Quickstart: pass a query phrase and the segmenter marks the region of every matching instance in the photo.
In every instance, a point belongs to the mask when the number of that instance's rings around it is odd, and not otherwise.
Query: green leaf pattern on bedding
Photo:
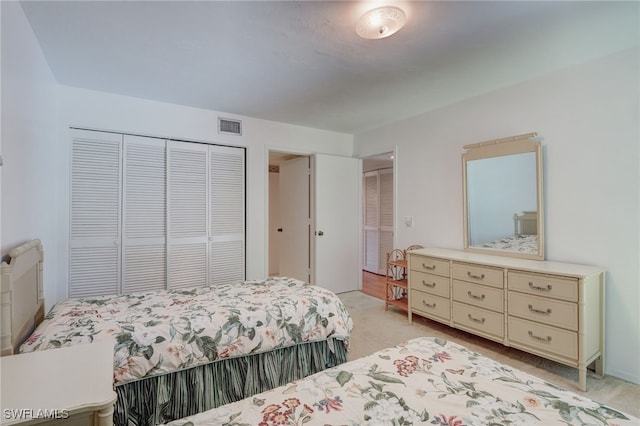
[[[618,411],[487,358],[452,342],[425,337],[412,340],[399,345],[341,365],[278,388],[199,414],[171,422],[170,426],[241,425],[382,425],[400,426],[413,425],[461,426],[474,425],[604,425],[617,426],[638,424],[638,420]]]
[[[318,341],[330,338],[348,340],[352,327],[352,321],[345,307],[335,294],[323,288],[289,278],[271,278],[213,287],[204,287],[69,300],[56,304],[30,338],[22,345],[21,352],[28,352],[91,342],[95,340],[114,339],[114,378],[118,384],[144,377],[185,369],[220,359],[267,351],[305,342]]]

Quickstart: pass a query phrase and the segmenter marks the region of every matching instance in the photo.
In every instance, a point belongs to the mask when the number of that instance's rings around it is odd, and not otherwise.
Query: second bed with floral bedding
[[[415,339],[324,371],[252,397],[169,423],[173,426],[320,425],[378,426],[391,425],[485,426],[490,425],[605,425],[613,426],[638,425],[639,419],[564,389],[485,357],[460,345],[443,339],[425,337]]]
[[[272,278],[224,285],[68,300],[55,305],[39,326],[21,348],[22,353],[110,339],[114,341],[114,380],[118,397],[114,419],[117,424],[157,424],[196,413],[261,392],[345,362],[352,321],[345,307],[336,295],[328,290],[290,278]]]

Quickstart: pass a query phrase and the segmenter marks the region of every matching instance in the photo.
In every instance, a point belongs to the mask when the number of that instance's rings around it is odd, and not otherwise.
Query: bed
[[[548,383],[528,374],[492,360],[453,342],[438,338],[422,337],[395,346],[240,401],[172,422],[170,426],[239,425],[397,425],[432,424],[444,426],[501,425],[637,425],[640,420],[629,415]]]
[[[114,346],[114,385],[118,398],[114,418],[116,424],[157,424],[193,414],[237,400],[345,362],[352,322],[348,312],[336,295],[326,289],[288,278],[273,278],[223,285],[67,300],[56,304],[39,324],[38,312],[42,312],[42,247],[39,241],[33,241],[10,252],[11,261],[3,263],[3,320],[23,322],[12,315],[19,310],[33,313],[21,315],[29,319],[18,334],[3,335],[3,352],[30,352],[111,339]],[[29,263],[31,270],[40,272],[23,274]],[[32,297],[18,297],[24,293]]]
[[[511,236],[491,241],[483,244],[483,247],[492,249],[512,251],[529,254],[537,254],[539,249],[538,229],[537,224],[537,211],[523,211],[525,212],[513,214],[514,226],[514,234]]]

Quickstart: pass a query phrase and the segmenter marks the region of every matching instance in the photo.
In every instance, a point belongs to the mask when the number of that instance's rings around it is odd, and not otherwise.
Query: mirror
[[[464,229],[464,250],[470,251],[540,260],[544,260],[544,228],[541,143],[535,140],[538,135],[531,133],[523,135],[465,146],[466,151],[463,155]]]

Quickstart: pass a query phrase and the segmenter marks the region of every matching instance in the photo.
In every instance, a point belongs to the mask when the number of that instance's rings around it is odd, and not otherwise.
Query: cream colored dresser
[[[446,249],[426,248],[409,252],[409,323],[414,313],[527,352],[577,368],[579,372],[579,388],[586,391],[586,367],[595,362],[596,373],[602,376],[604,363],[604,294],[605,270],[598,267],[556,262],[531,260],[480,254]]]
[[[116,397],[113,387],[113,342],[102,342],[57,349],[0,357],[1,409],[0,425],[30,425],[35,424],[69,426],[111,426],[113,422],[113,409]]]

